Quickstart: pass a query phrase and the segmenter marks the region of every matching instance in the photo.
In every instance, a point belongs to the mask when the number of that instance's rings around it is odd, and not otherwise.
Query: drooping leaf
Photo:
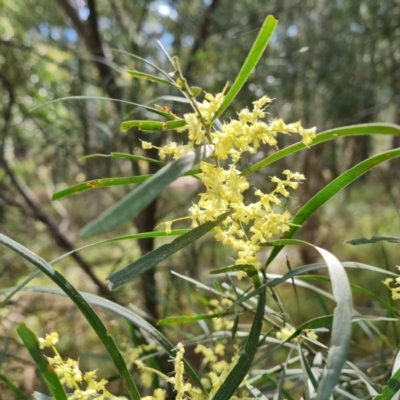
[[[335,256],[323,249],[312,245],[306,242],[292,239],[280,239],[276,245],[303,245],[314,247],[320,254],[323,258],[327,266],[331,280],[332,290],[337,306],[334,312],[333,324],[330,349],[324,374],[319,386],[317,394],[317,399],[328,399],[331,395],[339,379],[342,369],[345,364],[351,337],[351,326],[353,310],[351,290],[345,269]]]
[[[191,169],[202,160],[208,157],[212,154],[212,146],[203,146],[190,152],[164,167],[141,185],[119,201],[93,221],[84,227],[81,232],[82,236],[86,237],[115,228],[123,223],[128,221],[136,215],[156,198],[168,185]]]
[[[227,217],[228,213],[220,215],[215,221],[210,221],[205,223],[185,234],[177,238],[169,244],[164,245],[146,254],[137,260],[112,274],[107,278],[111,289],[114,289],[136,278],[146,271],[152,268],[160,262],[188,245],[201,237],[223,221]]]
[[[135,78],[143,78],[149,80],[149,81],[165,85],[175,88],[179,90],[181,88],[169,80],[166,80],[153,75],[137,71],[130,70],[126,71],[132,76]]]
[[[115,52],[126,55],[131,58],[138,60],[150,66],[162,74],[172,82],[173,82],[171,76],[162,69],[155,64],[145,59],[134,54],[128,53],[128,52],[116,49],[112,49],[113,52]]]
[[[65,293],[75,304],[90,324],[104,345],[115,365],[120,375],[123,379],[128,392],[134,400],[140,400],[141,397],[124,360],[113,338],[109,335],[105,326],[101,319],[89,304],[73,286],[57,271],[48,263],[25,247],[5,235],[0,233],[0,242],[21,256],[41,271],[62,289]]]

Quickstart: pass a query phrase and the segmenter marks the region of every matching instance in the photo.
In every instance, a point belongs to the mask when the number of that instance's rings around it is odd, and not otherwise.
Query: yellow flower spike
[[[152,143],[145,141],[141,141],[142,148],[145,149],[149,149],[153,148],[153,147]]]
[[[318,338],[317,334],[313,331],[312,330],[308,330],[306,333],[307,337],[313,340],[317,340]]]
[[[389,288],[390,288],[390,284],[395,280],[392,278],[387,278],[383,281],[382,282],[383,284]]]
[[[294,327],[286,326],[282,328],[281,329],[281,330],[276,333],[276,336],[278,340],[284,341],[288,339],[296,330]],[[296,342],[297,341],[297,337],[293,340]]]
[[[39,340],[39,345],[40,349],[43,349],[47,347],[53,347],[58,343],[59,339],[58,333],[54,332],[50,333],[52,334],[46,334],[45,338],[38,338]]]

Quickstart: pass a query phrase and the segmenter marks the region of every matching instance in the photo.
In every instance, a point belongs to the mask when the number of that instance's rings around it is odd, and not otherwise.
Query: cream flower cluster
[[[266,96],[253,102],[253,110],[243,109],[238,114],[238,118],[222,124],[220,129],[213,129],[213,116],[224,100],[223,92],[213,96],[207,92],[204,102],[196,104],[197,112],[183,115],[187,125],[176,130],[179,132],[188,131],[188,144],[180,147],[175,141],[158,150],[160,157],[165,158],[168,154],[177,159],[186,152],[204,143],[213,144],[213,163],[202,161],[200,165],[201,172],[198,176],[205,186],[206,191],[200,194],[200,201],[188,208],[193,227],[209,221],[215,221],[221,214],[230,213],[221,226],[216,228],[216,240],[235,249],[238,253],[235,265],[253,265],[257,268],[261,267],[256,255],[261,245],[274,236],[280,235],[289,230],[292,215],[287,211],[275,210],[281,203],[281,197],[289,197],[289,189],[297,189],[299,182],[305,179],[304,175],[288,170],[283,171],[285,178],[272,177],[270,181],[277,186],[271,193],[265,194],[258,190],[254,191],[259,200],[253,203],[245,204],[243,193],[250,188],[250,183],[236,166],[245,151],[253,155],[262,144],[277,146],[277,133],[298,133],[306,146],[310,145],[315,136],[315,128],[305,130],[299,122],[286,125],[282,119],[272,119],[268,123],[261,120],[265,117],[265,108],[272,100]],[[154,147],[151,143],[143,142],[144,149]],[[169,232],[173,221],[169,221],[166,225]],[[239,272],[238,278],[245,276],[245,272]],[[222,162],[227,165],[223,167]]]
[[[175,393],[175,398],[181,400],[187,399],[194,400],[207,400],[212,399],[214,395],[218,390],[239,360],[239,353],[234,354],[230,363],[218,358],[225,355],[225,346],[221,343],[216,344],[213,348],[200,344],[196,347],[195,352],[204,355],[204,362],[210,371],[207,378],[201,378],[202,383],[209,393],[205,393],[199,388],[189,383],[185,380],[185,376],[183,358],[185,350],[182,343],[178,343],[177,348],[177,353],[174,359],[174,376],[168,376],[157,370],[148,367],[139,360],[136,361],[136,365],[143,371],[156,374],[162,377],[165,381],[174,385]],[[149,396],[143,397],[142,400],[165,400],[166,396],[166,390],[158,388]],[[232,395],[231,400],[255,400],[254,398],[233,396]]]
[[[90,371],[83,374],[80,370],[78,361],[70,359],[64,361],[58,352],[55,346],[58,342],[59,338],[57,333],[53,332],[44,338],[39,338],[39,345],[42,350],[47,347],[51,348],[55,355],[54,357],[47,357],[49,363],[53,368],[60,380],[60,382],[68,388],[74,390],[72,394],[68,396],[68,400],[90,400],[94,399],[99,400],[113,400],[111,399],[128,400],[124,397],[117,397],[112,395],[104,386],[109,382],[104,379],[97,381],[97,377],[96,370]],[[81,389],[82,384],[85,384],[86,388],[85,389]]]
[[[383,283],[391,292],[393,301],[394,300],[400,300],[400,277],[396,277],[398,278],[386,278],[383,282]],[[400,266],[397,266],[397,268],[400,272]]]

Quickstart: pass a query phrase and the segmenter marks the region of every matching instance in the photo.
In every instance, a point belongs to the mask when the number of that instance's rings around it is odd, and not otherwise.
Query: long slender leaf
[[[368,158],[342,174],[327,185],[308,201],[297,213],[293,219],[293,224],[288,232],[284,233],[284,238],[288,239],[292,237],[303,223],[316,211],[326,203],[331,198],[365,173],[376,166],[384,162],[397,157],[400,157],[400,149],[393,149]],[[266,263],[267,267],[272,262],[284,246],[278,246],[273,249]]]
[[[220,107],[213,116],[213,122],[225,111],[237,95],[247,80],[253,69],[254,69],[262,55],[277,25],[277,20],[272,16],[268,16],[265,21],[243,65],[231,88],[230,89]]]
[[[400,131],[400,126],[392,124],[372,123],[370,124],[363,124],[346,127],[337,128],[323,132],[318,134],[309,147],[312,147],[318,144],[340,137],[368,135],[399,135]],[[243,171],[242,170],[242,175],[248,175],[279,160],[299,151],[303,149],[308,148],[301,142],[299,142],[284,148],[270,155],[264,159],[254,164]]]
[[[83,292],[79,292],[84,299],[90,304],[98,306],[111,312],[125,319],[139,329],[141,329],[145,332],[153,339],[158,342],[165,351],[172,357],[176,357],[177,352],[176,348],[161,332],[154,328],[154,326],[132,311],[116,303],[93,294]],[[60,296],[67,296],[67,294],[60,289],[42,286],[30,286],[23,289],[22,291],[44,293],[48,293]],[[184,358],[185,369],[186,371],[197,385],[201,388],[203,388],[202,384],[198,375],[191,367],[189,363]],[[2,294],[14,291],[16,288],[9,288],[5,289],[0,289],[0,293]]]
[[[111,50],[113,51],[122,54],[127,55],[127,56],[137,60],[141,61],[146,64],[150,66],[162,74],[172,82],[174,82],[170,75],[162,69],[153,63],[143,58],[138,56],[121,50],[113,49]]]
[[[150,203],[171,183],[179,177],[192,169],[198,163],[212,154],[212,146],[203,146],[193,151],[192,151],[175,161],[165,166],[145,182],[107,210],[95,220],[91,222],[82,229],[81,235],[85,237],[112,229],[131,219]]]
[[[381,241],[385,241],[391,243],[400,243],[400,239],[399,237],[387,236],[372,236],[371,239],[363,238],[365,237],[350,240],[345,243],[347,243],[355,246],[364,244],[368,244],[375,243]]]
[[[346,360],[351,337],[351,325],[353,309],[350,285],[344,268],[340,262],[330,253],[323,249],[303,241],[291,239],[280,239],[277,244],[290,245],[305,245],[313,247],[318,251],[323,258],[328,268],[329,274],[331,279],[333,295],[337,304],[334,314],[331,341],[331,345],[324,374],[319,386],[317,394],[317,399],[328,399],[331,395],[340,376],[342,368]]]
[[[167,317],[162,319],[157,322],[157,325],[161,326],[162,325],[178,324],[187,323],[191,323],[209,319],[220,318],[225,316],[235,314],[232,312],[224,312],[226,313],[208,314],[200,314],[189,316],[175,316]]]
[[[179,90],[180,88],[179,86],[169,80],[166,80],[153,75],[137,71],[130,70],[126,71],[132,76],[135,78],[144,78],[152,82],[163,84],[177,89]]]
[[[24,395],[22,391],[15,386],[6,376],[0,373],[0,380],[3,381],[8,388],[14,395],[16,400],[28,400],[28,398]]]
[[[90,190],[94,189],[107,187],[124,185],[141,183],[149,179],[153,175],[142,175],[140,176],[136,176],[117,178],[104,178],[92,180],[80,183],[59,191],[53,194],[52,199],[53,201],[58,200],[80,193]]]
[[[144,105],[124,100],[108,98],[109,97],[93,96],[66,96],[49,101],[39,105],[29,110],[31,112],[35,111],[41,108],[57,102],[68,100],[103,100],[122,103],[135,106],[141,108],[143,108],[151,112],[159,115],[164,117],[169,120],[173,120],[176,118],[168,112],[165,112],[159,109]]]
[[[100,188],[116,186],[132,184],[143,183],[154,175],[141,175],[139,176],[126,177],[118,178],[105,178],[97,179],[80,183],[59,191],[53,194],[52,199],[53,201],[58,200],[80,193],[90,190]],[[192,176],[198,180],[197,174],[202,171],[198,169],[194,169],[187,172],[181,176]],[[164,166],[167,164],[163,164]]]
[[[127,159],[137,161],[145,161],[154,164],[162,166],[166,165],[166,163],[158,160],[142,156],[138,156],[133,154],[122,153],[118,152],[112,152],[109,154],[91,154],[80,158],[80,160],[84,160],[97,157],[107,157]]]
[[[260,294],[256,311],[250,332],[243,350],[237,363],[212,398],[214,400],[223,400],[230,399],[244,379],[252,365],[253,360],[258,349],[259,340],[263,322],[264,311],[266,300],[266,292],[264,289]]]
[[[48,387],[55,399],[60,400],[67,400],[67,396],[61,383],[60,380],[52,367],[42,353],[39,346],[39,342],[37,337],[33,331],[26,327],[24,323],[18,325],[17,331],[25,346],[28,350],[32,357]]]
[[[156,249],[146,254],[134,262],[117,271],[108,277],[109,285],[112,290],[136,278],[146,271],[152,268],[157,264],[201,237],[223,221],[227,217],[228,213],[220,215],[215,221],[210,221],[205,223],[185,234],[179,237],[170,243],[159,247]]]
[[[397,394],[400,390],[400,369],[398,369],[392,376],[386,385],[382,388],[382,393],[374,397],[374,400],[387,400],[396,399],[398,398]]]
[[[121,127],[122,132],[125,132],[133,127],[137,127],[139,130],[146,131],[160,131],[158,130],[164,131],[178,128],[182,127],[186,125],[186,120],[180,120],[166,121],[164,122],[160,121],[138,120],[133,120],[129,121],[122,122]]]
[[[90,324],[104,345],[108,352],[125,384],[128,391],[134,400],[140,400],[140,395],[125,362],[113,338],[109,335],[105,326],[102,321],[93,309],[74,287],[59,273],[48,263],[25,247],[6,236],[0,233],[0,242],[23,257],[46,275],[63,290],[66,294],[76,305]]]

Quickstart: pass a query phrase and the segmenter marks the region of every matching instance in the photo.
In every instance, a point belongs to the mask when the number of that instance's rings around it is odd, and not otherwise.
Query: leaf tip
[[[110,280],[106,280],[106,284],[109,290],[112,291],[113,289],[114,284]]]

